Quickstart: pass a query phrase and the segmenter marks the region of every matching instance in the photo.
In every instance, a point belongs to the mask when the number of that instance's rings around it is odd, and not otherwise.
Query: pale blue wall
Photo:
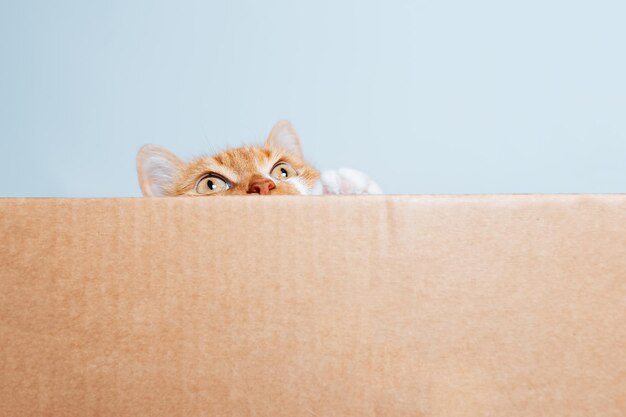
[[[369,171],[389,193],[626,192],[626,2],[622,1],[308,1],[231,0],[227,1],[0,1],[0,196],[139,196],[134,169],[135,152],[143,142],[162,144],[185,156],[262,139],[276,119],[290,118],[300,130],[309,159],[322,168],[349,166]]]

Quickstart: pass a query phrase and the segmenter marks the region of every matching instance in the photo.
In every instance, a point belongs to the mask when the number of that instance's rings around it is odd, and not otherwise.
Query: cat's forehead
[[[273,164],[284,158],[282,154],[273,149],[264,147],[254,147],[249,147],[232,148],[211,156],[206,156],[193,161],[188,167],[188,171],[186,175],[200,175],[211,172],[219,174],[232,181],[237,182],[245,179],[253,174],[260,173],[270,170]]]
[[[250,147],[231,148],[210,157],[215,163],[229,167],[233,169],[248,169],[253,168],[260,163],[264,163],[275,159],[279,157],[273,149],[264,147]]]

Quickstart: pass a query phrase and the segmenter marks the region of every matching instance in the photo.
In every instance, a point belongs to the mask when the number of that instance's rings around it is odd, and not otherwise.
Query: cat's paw
[[[320,179],[323,194],[382,194],[382,189],[366,174],[357,170],[346,168],[343,169],[322,171]]]

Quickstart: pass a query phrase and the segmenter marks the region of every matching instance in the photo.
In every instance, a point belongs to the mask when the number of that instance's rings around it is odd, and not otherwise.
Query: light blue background
[[[0,196],[138,196],[134,155],[142,143],[159,143],[186,157],[232,145],[261,141],[277,119],[292,119],[302,137],[306,154],[320,169],[347,166],[368,171],[389,193],[612,192],[626,192],[626,2],[622,1],[285,1],[251,0],[207,1],[2,1],[0,8]]]

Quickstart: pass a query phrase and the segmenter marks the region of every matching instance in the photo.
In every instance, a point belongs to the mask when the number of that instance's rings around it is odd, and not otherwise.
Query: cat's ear
[[[183,167],[184,163],[170,151],[162,147],[155,145],[144,145],[139,151],[137,155],[137,171],[140,186],[144,196],[151,197],[156,197],[167,196],[170,189],[174,181],[178,171]]]
[[[273,127],[265,143],[266,146],[269,147],[283,150],[303,160],[303,155],[298,134],[296,132],[292,124],[288,121],[283,120],[276,123]]]

